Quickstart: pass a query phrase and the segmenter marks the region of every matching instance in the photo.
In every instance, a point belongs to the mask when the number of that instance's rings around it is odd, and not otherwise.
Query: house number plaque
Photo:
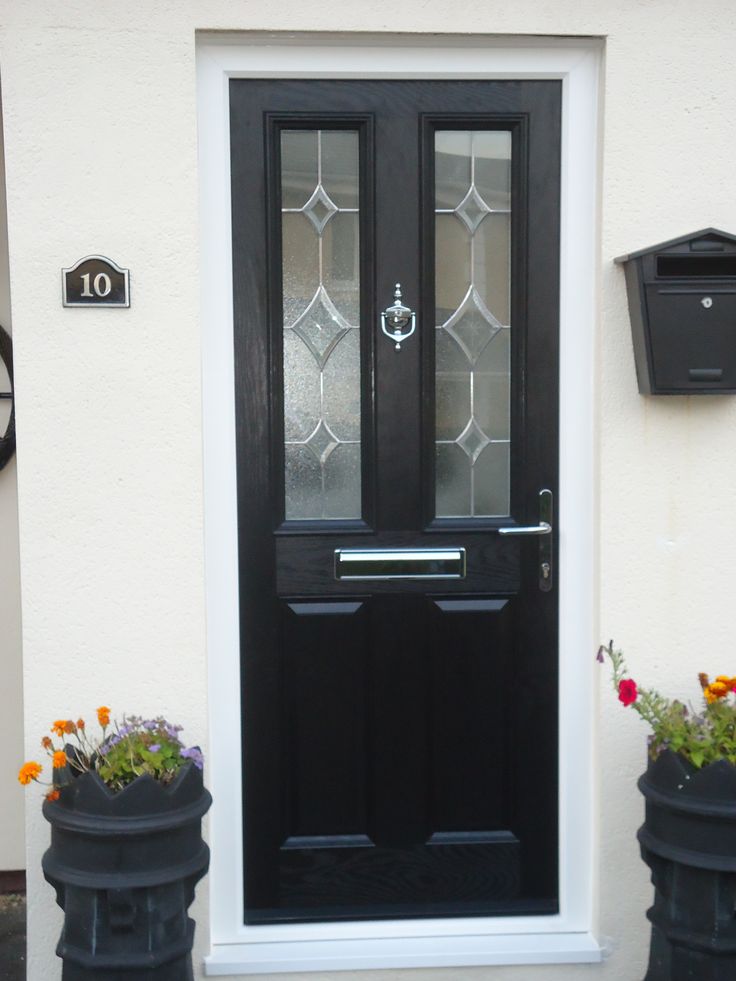
[[[130,307],[129,288],[129,271],[119,266],[113,261],[101,255],[91,255],[81,259],[71,267],[62,269],[62,284],[63,306],[68,307],[96,306],[119,307]]]

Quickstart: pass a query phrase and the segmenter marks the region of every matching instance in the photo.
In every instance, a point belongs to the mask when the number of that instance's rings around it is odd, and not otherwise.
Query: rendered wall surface
[[[0,744],[4,747],[0,759],[0,871],[16,871],[25,868],[24,833],[24,804],[22,791],[15,779],[19,760],[23,754],[23,694],[22,681],[20,584],[19,573],[16,462],[13,458],[0,473],[0,678]],[[0,324],[10,333],[11,329],[2,130],[2,119],[0,115]],[[0,403],[0,432],[4,432],[8,409]],[[3,371],[0,389],[6,390],[6,377]]]
[[[628,650],[633,675],[673,695],[695,694],[697,670],[734,673],[731,623],[736,404],[732,398],[643,399],[637,392],[622,271],[612,263],[613,256],[711,224],[736,232],[736,199],[733,194],[736,12],[731,0],[542,1],[458,0],[450,5],[415,0],[335,3],[251,0],[131,0],[123,6],[80,1],[16,0],[0,9],[0,52],[5,122],[11,279],[18,396],[19,487],[27,753],[55,715],[88,714],[103,701],[117,711],[166,712],[202,743],[207,729],[199,349],[206,326],[199,323],[195,35],[197,29],[446,32],[606,37],[601,185],[601,318],[589,327],[598,336],[597,401],[591,410],[599,445],[599,607],[601,638],[613,637]],[[598,733],[600,869],[599,937],[610,938],[612,955],[604,965],[379,972],[373,981],[481,981],[630,980],[643,975],[647,936],[644,913],[652,892],[634,837],[644,811],[634,784],[645,756],[644,728],[616,702],[602,677]],[[61,975],[52,953],[61,921],[39,868],[48,833],[31,793],[27,817],[30,918],[29,981],[48,981]],[[132,270],[130,310],[62,310],[58,269],[98,250]],[[198,961],[208,946],[206,886],[196,902]],[[345,972],[334,979],[368,978]]]

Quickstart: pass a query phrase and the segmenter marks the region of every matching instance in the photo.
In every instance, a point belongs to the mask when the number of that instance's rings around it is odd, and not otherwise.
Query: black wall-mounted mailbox
[[[736,236],[709,228],[615,259],[624,266],[639,390],[643,394],[736,394]]]

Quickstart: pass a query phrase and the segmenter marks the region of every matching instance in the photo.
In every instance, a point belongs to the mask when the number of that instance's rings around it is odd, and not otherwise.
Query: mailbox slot
[[[665,255],[656,256],[657,276],[667,278],[700,278],[723,277],[736,278],[736,255]]]

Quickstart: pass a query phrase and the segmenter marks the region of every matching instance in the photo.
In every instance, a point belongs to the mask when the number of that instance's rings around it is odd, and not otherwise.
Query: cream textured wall
[[[21,790],[15,779],[18,761],[23,754],[23,706],[18,529],[16,462],[13,458],[0,473],[0,673],[0,744],[4,748],[0,760],[0,871],[19,870],[25,868],[24,839],[24,810]],[[6,219],[4,163],[2,139],[2,119],[0,115],[0,324],[11,333],[9,279]],[[4,429],[7,414],[3,410],[0,414],[0,429]]]
[[[695,671],[732,671],[732,556],[736,553],[733,490],[736,474],[734,399],[643,399],[636,390],[623,280],[612,256],[711,224],[736,231],[736,198],[733,194],[736,10],[731,0],[557,0],[375,1],[281,0],[278,10],[264,0],[130,0],[124,5],[86,0],[14,0],[0,10],[0,68],[3,84],[18,408],[21,561],[24,589],[25,703],[29,752],[53,715],[87,713],[103,700],[118,710],[157,711],[162,705],[199,738],[206,731],[200,397],[200,324],[198,320],[197,183],[194,46],[196,29],[363,30],[606,36],[602,171],[601,318],[589,326],[599,337],[596,419],[600,449],[600,626],[628,649],[633,673],[671,693],[693,692]],[[611,938],[612,956],[604,965],[381,972],[374,981],[553,981],[630,980],[643,974],[650,889],[633,835],[643,813],[634,783],[644,761],[644,732],[606,690],[600,705],[599,750],[600,776],[600,935]],[[127,311],[61,309],[58,268],[95,249],[132,268],[132,308]],[[38,865],[48,835],[32,792],[27,820],[30,903],[29,981],[61,976],[52,954],[60,921]],[[206,948],[206,887],[197,904],[199,953]]]

